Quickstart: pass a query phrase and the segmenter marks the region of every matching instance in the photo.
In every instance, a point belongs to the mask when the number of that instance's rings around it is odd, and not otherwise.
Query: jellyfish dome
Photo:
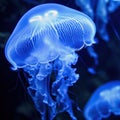
[[[46,120],[47,119],[51,120],[59,113],[64,111],[68,113],[73,120],[77,120],[73,113],[72,108],[72,103],[70,98],[68,94],[68,87],[71,86],[78,80],[79,76],[76,72],[76,69],[70,66],[76,64],[78,59],[78,55],[74,52],[81,49],[85,46],[89,46],[95,43],[94,38],[96,30],[95,25],[91,19],[86,15],[78,11],[62,5],[49,3],[50,4],[43,4],[35,7],[28,11],[20,20],[16,26],[7,43],[5,49],[5,55],[7,59],[11,64],[15,70],[21,68],[29,74],[28,83],[29,83],[28,92],[32,98],[34,102],[36,108],[39,112],[42,120]]]
[[[101,120],[105,118],[109,118],[111,114],[111,113],[115,115],[120,115],[120,81],[118,80],[114,80],[116,81],[109,82],[103,85],[97,89],[88,102],[85,107],[84,111],[84,115],[86,119],[87,120]]]

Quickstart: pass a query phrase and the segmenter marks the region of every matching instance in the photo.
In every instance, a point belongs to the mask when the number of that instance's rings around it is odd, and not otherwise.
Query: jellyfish
[[[84,115],[86,119],[87,120],[101,120],[105,118],[109,118],[111,114],[114,114],[115,116],[120,115],[120,82],[119,80],[115,80],[110,82],[109,82],[101,86],[95,91],[90,99],[86,105],[84,111]]]
[[[95,21],[96,25],[97,31],[101,38],[106,41],[109,41],[109,35],[107,29],[107,25],[110,20],[109,21],[110,17],[109,15],[115,11],[116,9],[120,7],[120,0],[98,0],[100,1],[94,0],[76,0],[76,5],[80,7],[82,11],[88,15]],[[116,30],[115,33],[116,35]],[[114,27],[113,29],[115,29]]]
[[[29,75],[27,79],[29,85],[27,88],[28,92],[32,99],[34,103],[36,109],[40,114],[42,120],[47,120],[45,119],[53,120],[56,116],[58,114],[62,112],[66,112],[70,116],[72,120],[76,120],[73,110],[72,100],[68,94],[68,88],[74,84],[79,78],[79,74],[76,73],[76,69],[74,66],[78,59],[78,54],[75,52],[81,50],[85,46],[91,46],[94,42],[94,38],[96,30],[94,22],[85,14],[71,8],[58,4],[49,3],[45,4],[39,5],[33,8],[26,13],[25,13],[16,26],[13,32],[9,38],[6,44],[5,49],[5,55],[7,59],[11,64],[13,70],[21,69]]]

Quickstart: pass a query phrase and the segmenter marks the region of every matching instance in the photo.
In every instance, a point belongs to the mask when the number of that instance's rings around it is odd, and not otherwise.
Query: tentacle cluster
[[[73,59],[68,59],[67,62],[65,56],[64,59],[57,58],[55,61],[44,64],[38,64],[34,66],[28,66],[24,68],[24,72],[25,70],[30,76],[30,78],[28,80],[29,84],[28,91],[34,102],[37,109],[40,113],[42,117],[42,120],[44,120],[48,117],[52,120],[58,113],[63,112],[65,111],[69,113],[70,117],[74,120],[76,120],[75,116],[74,116],[72,108],[72,104],[68,94],[68,87],[71,86],[78,80],[79,76],[79,75],[75,73],[76,71],[76,69],[71,67],[71,64],[75,63],[77,56],[75,53]],[[54,79],[55,77],[55,81]]]

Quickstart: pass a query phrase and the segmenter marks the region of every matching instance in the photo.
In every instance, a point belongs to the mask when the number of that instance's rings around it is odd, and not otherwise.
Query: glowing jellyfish
[[[103,85],[97,89],[90,99],[85,107],[84,114],[84,115],[86,119],[87,120],[100,120],[104,118],[108,118],[111,114],[112,112],[115,115],[120,115],[120,81],[116,81],[118,80],[114,81],[113,81]]]
[[[62,5],[54,4],[44,4],[35,7],[29,11],[21,18],[12,34],[9,39],[6,45],[5,49],[5,53],[6,57],[13,67],[15,69],[23,68],[23,70],[29,74],[30,78],[28,78],[29,88],[28,86],[28,91],[34,102],[36,108],[41,115],[42,120],[46,120],[47,119],[52,120],[58,113],[66,111],[70,116],[73,120],[77,120],[73,113],[72,108],[72,104],[67,92],[68,92],[68,87],[73,85],[78,79],[79,75],[75,73],[76,69],[70,66],[77,63],[78,55],[74,52],[81,49],[85,46],[91,46],[94,42],[94,36],[96,31],[95,26],[92,20],[86,15],[80,12]]]

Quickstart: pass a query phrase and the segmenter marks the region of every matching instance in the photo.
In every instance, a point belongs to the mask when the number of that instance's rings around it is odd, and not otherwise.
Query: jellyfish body
[[[84,111],[84,115],[86,119],[87,120],[103,120],[101,119],[110,117],[111,113],[115,115],[120,115],[120,81],[116,80],[111,82],[110,82],[103,85],[97,89],[90,99],[85,107]]]
[[[5,50],[5,55],[8,60],[12,65],[14,69],[22,68],[26,72],[29,74],[30,78],[28,78],[29,88],[28,86],[28,91],[34,102],[36,108],[41,115],[42,120],[48,119],[52,120],[58,113],[66,111],[70,116],[73,120],[77,120],[73,113],[72,108],[72,104],[68,94],[68,87],[71,86],[78,80],[79,76],[76,72],[76,69],[70,66],[77,63],[78,55],[74,52],[83,48],[81,47],[93,45],[94,41],[94,38],[96,30],[93,21],[86,15],[80,12],[62,5],[56,4],[52,4],[48,3],[50,4],[45,4],[37,6],[28,11],[20,20],[17,25],[10,37],[6,45]]]

